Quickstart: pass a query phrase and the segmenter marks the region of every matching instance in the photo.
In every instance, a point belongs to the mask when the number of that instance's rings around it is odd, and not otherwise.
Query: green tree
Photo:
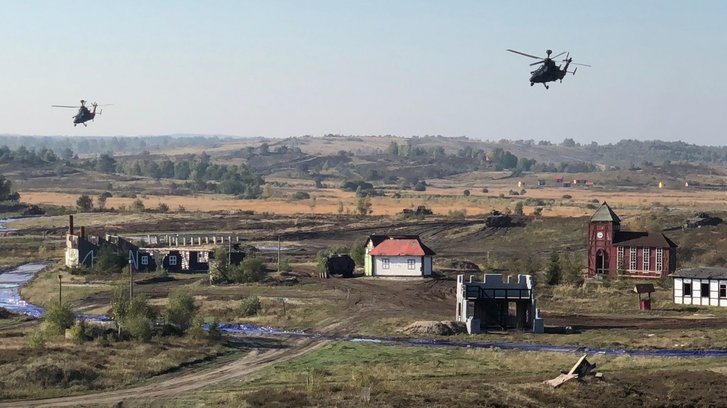
[[[126,256],[118,250],[109,245],[102,245],[97,254],[96,258],[94,259],[93,270],[97,273],[105,274],[112,273],[120,273],[128,263]]]
[[[214,259],[210,266],[210,281],[213,283],[223,283],[229,281],[230,267],[228,250],[226,246],[218,246],[214,251]]]
[[[12,182],[4,177],[3,175],[0,175],[0,202],[5,201],[19,201],[19,194],[16,192],[12,192]]]
[[[170,210],[168,205],[162,202],[161,202],[158,204],[157,211],[161,213],[166,213]]]
[[[557,253],[553,253],[550,258],[548,263],[546,267],[545,276],[545,283],[549,285],[557,285],[561,282],[562,276],[561,266],[559,260],[559,256]]]
[[[119,333],[126,329],[132,337],[141,340],[147,340],[151,337],[153,322],[156,320],[157,314],[156,310],[149,304],[143,295],[136,295],[130,299],[128,289],[125,285],[118,285],[114,290],[112,297],[111,309]]]
[[[399,147],[396,141],[391,141],[387,149],[386,153],[393,156],[398,156],[399,154]]]
[[[351,247],[349,254],[356,264],[357,265],[361,266],[364,264],[364,260],[366,248],[366,240],[356,240]]]
[[[175,290],[169,296],[169,298],[165,320],[167,325],[170,325],[181,332],[185,332],[189,329],[198,310],[198,306],[194,304],[194,299],[188,291],[184,290]]]
[[[85,194],[83,194],[77,199],[76,204],[77,208],[81,211],[90,211],[93,207],[93,201],[91,197]]]

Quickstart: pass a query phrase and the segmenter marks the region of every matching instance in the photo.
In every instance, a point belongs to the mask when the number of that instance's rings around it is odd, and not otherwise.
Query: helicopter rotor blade
[[[583,66],[588,67],[592,67],[591,65],[579,63],[571,63],[571,65]]]
[[[531,66],[532,66],[544,63],[546,61],[544,60],[540,60],[540,61],[529,64]]]
[[[71,108],[77,109],[81,106],[76,106],[60,105],[51,105],[51,107],[69,108]]]
[[[553,57],[551,57],[551,59],[555,59],[560,56],[566,53],[565,51],[563,52],[562,52],[558,54]]]
[[[507,51],[521,55],[532,58],[537,59],[541,59],[543,58],[539,57],[528,54],[510,49],[505,50]]]

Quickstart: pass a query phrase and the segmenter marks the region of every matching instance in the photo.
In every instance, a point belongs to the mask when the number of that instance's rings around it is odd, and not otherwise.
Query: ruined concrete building
[[[473,276],[469,276],[469,281],[465,281],[464,275],[458,275],[457,282],[457,295],[456,320],[467,324],[468,333],[478,333],[489,328],[505,329],[514,328],[540,333],[544,332],[544,324],[536,306],[535,293],[535,286],[531,275],[518,275],[517,282],[511,282],[509,275],[506,280],[502,274],[485,274],[482,282],[473,281]],[[515,304],[516,316],[510,316],[510,304]]]

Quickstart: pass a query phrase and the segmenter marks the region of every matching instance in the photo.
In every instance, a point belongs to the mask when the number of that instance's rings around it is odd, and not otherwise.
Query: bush
[[[238,267],[232,268],[229,273],[229,280],[236,283],[242,283],[259,282],[264,278],[265,270],[265,266],[263,260],[260,258],[252,256],[245,258]]]
[[[80,196],[79,197],[76,202],[76,205],[79,210],[84,211],[90,211],[93,207],[93,202],[92,198],[85,194]]]
[[[160,202],[157,208],[158,212],[163,213],[167,213],[170,209],[168,205]]]
[[[86,340],[86,325],[84,320],[78,320],[70,329],[70,334],[73,341],[77,343],[81,343]]]
[[[42,328],[38,327],[27,337],[27,346],[32,349],[40,349],[44,348],[47,340],[47,336],[45,332]]]
[[[426,189],[427,185],[425,181],[421,180],[423,181],[419,181],[413,186],[414,191],[423,192],[421,191],[426,191]]]
[[[358,240],[353,243],[349,252],[350,257],[352,258],[356,265],[364,265],[364,261],[366,249],[366,240]]]
[[[129,210],[133,212],[139,213],[144,211],[145,210],[145,206],[142,200],[138,198],[132,202],[129,207]]]
[[[309,193],[302,191],[298,191],[293,194],[291,198],[293,199],[291,200],[302,200],[309,199],[311,198]]]
[[[132,338],[143,341],[147,341],[151,339],[153,331],[152,330],[152,320],[146,316],[142,315],[136,315],[126,319],[125,323],[126,329],[129,333]]]
[[[44,326],[47,333],[60,335],[64,334],[65,329],[69,328],[74,325],[75,320],[75,316],[68,303],[61,303],[55,302],[49,307],[47,309],[43,317],[45,324]]]
[[[240,312],[243,317],[247,317],[256,315],[262,310],[262,306],[258,297],[256,296],[250,296],[241,300],[240,307]]]
[[[471,194],[470,190],[464,190],[463,193],[465,197],[471,196],[469,195]]]
[[[166,324],[170,325],[181,332],[185,332],[189,329],[198,310],[198,306],[195,305],[193,297],[186,290],[176,290],[171,293],[169,297],[169,301],[167,309]]]

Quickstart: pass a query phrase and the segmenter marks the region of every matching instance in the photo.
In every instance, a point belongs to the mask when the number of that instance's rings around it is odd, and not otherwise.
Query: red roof
[[[388,239],[382,242],[370,251],[368,255],[379,256],[415,256],[434,255],[434,252],[416,239],[394,239]]]

